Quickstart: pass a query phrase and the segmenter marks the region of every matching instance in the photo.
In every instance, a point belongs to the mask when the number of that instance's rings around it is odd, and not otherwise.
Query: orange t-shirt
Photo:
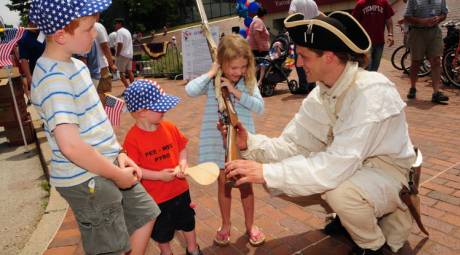
[[[153,171],[160,171],[166,168],[174,168],[179,164],[180,156],[180,152],[185,148],[188,141],[186,137],[179,131],[175,125],[167,121],[161,121],[158,126],[157,130],[153,131],[147,131],[140,129],[136,124],[130,129],[126,136],[124,144],[124,148],[127,152],[128,156],[136,162],[141,167]],[[141,182],[147,191],[158,204],[169,200],[179,195],[188,190],[189,186],[185,179],[176,178],[169,182],[157,180],[152,180],[142,179]]]

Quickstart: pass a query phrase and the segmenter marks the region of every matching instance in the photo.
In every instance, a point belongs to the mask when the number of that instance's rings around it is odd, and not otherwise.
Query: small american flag
[[[23,26],[19,28],[11,28],[7,29],[4,31],[4,35],[0,40],[0,67],[6,66],[10,66],[13,64],[10,55],[17,41],[21,39],[25,30],[24,30]]]
[[[118,98],[108,94],[105,94],[105,103],[104,108],[113,127],[117,127],[120,125],[120,121],[121,113],[123,110],[125,104],[124,101]]]

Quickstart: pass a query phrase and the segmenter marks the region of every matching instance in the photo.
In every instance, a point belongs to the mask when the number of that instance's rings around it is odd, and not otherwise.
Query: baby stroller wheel
[[[275,87],[273,84],[262,84],[259,88],[262,95],[262,96],[267,97],[273,96],[274,95],[274,91]]]
[[[299,89],[298,82],[295,80],[292,80],[288,81],[288,86],[291,93],[293,94],[297,93],[298,89]]]

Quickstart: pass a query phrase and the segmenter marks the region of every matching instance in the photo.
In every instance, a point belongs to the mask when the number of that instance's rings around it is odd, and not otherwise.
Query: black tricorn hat
[[[300,13],[296,13],[289,16],[284,20],[284,24],[288,31],[290,36],[296,45],[314,49],[338,52],[352,52],[360,54],[366,53],[371,48],[371,42],[367,33],[355,18],[346,12],[337,11],[330,13],[327,17],[319,16],[313,19],[308,20],[304,20],[304,16]]]

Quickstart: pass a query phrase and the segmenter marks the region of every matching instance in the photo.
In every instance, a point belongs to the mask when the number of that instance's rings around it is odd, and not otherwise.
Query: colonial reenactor
[[[333,12],[328,16],[305,20],[301,14],[290,15],[284,22],[295,44],[309,82],[316,82],[317,86],[303,102],[300,108],[279,137],[273,138],[248,133],[243,126],[239,126],[238,143],[245,160],[236,160],[226,164],[227,177],[240,176],[236,184],[251,183],[262,183],[274,194],[285,194],[289,196],[306,196],[319,193],[338,216],[325,229],[328,234],[341,228],[347,232],[356,244],[351,254],[383,254],[382,247],[386,244],[395,252],[401,248],[409,236],[412,225],[411,212],[398,194],[409,186],[409,175],[416,156],[409,134],[404,109],[406,105],[402,100],[394,84],[381,73],[366,71],[366,54],[371,46],[370,38],[361,25],[350,14],[343,12]]]

